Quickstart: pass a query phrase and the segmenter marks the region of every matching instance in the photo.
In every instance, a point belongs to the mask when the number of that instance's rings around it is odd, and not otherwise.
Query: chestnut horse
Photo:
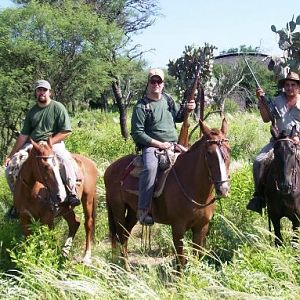
[[[200,121],[200,128],[203,134],[202,138],[193,144],[187,152],[179,156],[168,175],[162,194],[152,201],[152,214],[155,222],[171,225],[174,245],[179,269],[184,265],[185,261],[183,253],[183,238],[186,231],[192,229],[194,252],[203,248],[210,221],[215,211],[215,200],[220,197],[227,197],[229,190],[229,165],[230,161],[228,140],[226,136],[227,132],[227,123],[224,118],[220,129],[211,129]],[[119,159],[111,164],[106,170],[104,176],[106,191],[106,200],[108,212],[108,217],[112,248],[115,253],[118,241],[122,246],[121,254],[125,259],[126,264],[128,237],[133,227],[137,222],[136,216],[138,197],[134,194],[123,190],[121,182],[125,169],[135,157],[135,155],[129,155]],[[212,189],[215,188],[215,197]]]
[[[264,191],[267,204],[267,211],[274,228],[275,238],[275,245],[279,247],[282,243],[282,237],[280,227],[280,221],[282,217],[287,217],[292,223],[292,227],[294,231],[300,226],[300,211],[300,145],[294,142],[293,138],[296,133],[295,126],[293,129],[289,135],[288,135],[283,132],[279,134],[273,126],[271,131],[274,139],[275,140],[273,149],[274,151],[274,157],[267,172],[265,187]]]
[[[54,204],[60,199],[66,198],[66,192],[60,176],[58,158],[55,156],[52,148],[51,139],[46,143],[38,144],[31,140],[33,146],[29,153],[28,157],[22,166],[15,185],[14,194],[14,203],[19,215],[23,232],[26,237],[30,234],[30,227],[31,219],[39,220],[43,224],[48,225],[50,229],[54,227],[54,217],[61,216],[67,221],[69,229],[68,237],[63,248],[63,253],[67,255],[71,247],[73,239],[79,227],[80,223],[72,208],[63,203],[59,207],[58,211],[54,208]],[[97,169],[94,163],[89,159],[77,154],[72,154],[78,166],[78,171],[81,175],[81,180],[77,186],[78,196],[81,200],[85,217],[86,244],[83,262],[88,264],[91,260],[91,245],[93,240],[95,225],[96,201],[96,191]]]

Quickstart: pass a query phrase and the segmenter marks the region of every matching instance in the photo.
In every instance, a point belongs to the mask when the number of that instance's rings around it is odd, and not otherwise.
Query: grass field
[[[253,191],[251,162],[260,149],[269,139],[269,126],[262,123],[258,115],[243,113],[227,114],[232,161],[231,166],[231,192],[229,197],[218,202],[216,213],[211,224],[206,246],[201,259],[192,256],[191,234],[187,233],[184,242],[188,260],[181,277],[175,272],[172,240],[169,226],[156,224],[152,228],[151,250],[141,248],[141,225],[135,226],[129,242],[131,272],[125,271],[121,260],[113,263],[110,247],[105,201],[105,192],[102,176],[107,166],[116,159],[126,154],[135,152],[132,140],[125,141],[121,138],[117,114],[111,113],[104,114],[97,111],[78,114],[72,119],[74,131],[66,144],[71,151],[87,155],[95,161],[100,175],[98,179],[97,190],[98,201],[96,230],[92,265],[86,266],[79,262],[84,250],[84,227],[80,226],[69,258],[65,260],[61,255],[61,247],[66,236],[67,226],[63,220],[57,220],[55,229],[51,231],[37,223],[33,224],[33,235],[25,241],[20,231],[19,221],[6,220],[3,216],[13,201],[4,177],[4,169],[0,171],[0,299],[196,299],[300,299],[300,274],[299,259],[300,249],[291,247],[291,225],[286,221],[282,222],[285,245],[277,250],[273,245],[273,235],[269,232],[267,218],[248,211],[245,207]],[[206,123],[211,127],[219,127],[221,123],[220,116],[211,116]],[[77,206],[76,213],[84,222],[81,208]],[[192,139],[197,140],[197,133]]]

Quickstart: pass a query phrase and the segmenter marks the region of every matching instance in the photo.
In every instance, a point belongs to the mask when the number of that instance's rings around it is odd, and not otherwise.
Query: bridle
[[[276,143],[283,141],[286,141],[295,145],[295,149],[291,149],[293,157],[294,155],[295,157],[295,162],[298,162],[293,164],[292,169],[291,191],[294,192],[297,190],[297,165],[299,165],[300,159],[300,150],[299,145],[294,142],[291,138],[285,137],[286,138],[281,138],[276,140],[274,146],[275,148]],[[280,191],[280,189],[278,185],[278,182],[275,178],[275,182],[277,191]],[[274,159],[275,157],[275,152],[274,154]]]
[[[50,191],[51,190],[44,175],[42,174],[38,160],[35,160],[35,161],[39,175],[43,182],[42,183],[46,188],[46,189]],[[41,160],[44,159],[53,159],[53,161],[55,161],[55,157],[57,157],[53,154],[49,155],[37,155],[34,157]],[[51,193],[50,194],[51,196]]]
[[[224,139],[218,139],[216,140],[212,139],[206,140],[207,144],[209,145],[216,144],[221,154],[222,158],[224,161],[225,162],[229,157],[228,150],[227,152],[225,145],[224,147],[224,142],[228,142],[230,140],[226,138],[222,138]],[[212,176],[210,168],[208,167],[209,175],[209,177],[211,181],[214,185],[217,184],[221,184],[227,182],[229,182],[229,177],[225,180],[214,180]],[[205,159],[207,163],[207,167],[208,165],[209,167],[207,156],[207,150],[205,154]]]
[[[192,203],[200,208],[203,208],[208,206],[214,203],[218,198],[215,197],[205,204],[199,203],[191,197],[188,194],[180,181],[175,169],[175,165],[173,165],[171,169],[173,173],[177,183],[180,188],[181,191],[187,200],[188,200]],[[210,140],[206,140],[206,143],[211,144],[216,144],[220,150],[220,152],[224,161],[229,158],[228,152],[224,150],[224,146],[223,143],[229,141],[229,139],[225,138],[227,139]],[[219,184],[230,181],[229,180],[229,179],[221,181],[213,181],[209,167],[207,167],[209,172],[209,177],[210,181],[214,184]],[[207,152],[206,150],[205,157],[206,162],[207,160]]]

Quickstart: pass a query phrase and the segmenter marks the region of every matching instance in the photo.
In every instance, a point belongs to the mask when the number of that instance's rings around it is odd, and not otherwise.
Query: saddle
[[[161,195],[164,188],[167,177],[175,162],[178,156],[183,153],[187,151],[187,149],[180,145],[176,145],[174,149],[161,150],[157,150],[156,153],[158,157],[159,165],[159,169],[156,180],[155,185],[153,198],[157,198]],[[136,155],[128,165],[125,169],[121,181],[121,186],[123,190],[133,194],[138,195],[138,190],[139,176],[143,168],[143,163],[141,155]]]

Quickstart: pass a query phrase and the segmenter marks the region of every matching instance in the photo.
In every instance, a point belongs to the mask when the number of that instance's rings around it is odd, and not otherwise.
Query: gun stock
[[[190,125],[189,121],[189,117],[190,113],[188,111],[186,107],[184,107],[183,117],[183,121],[179,136],[178,143],[179,144],[187,148],[188,148],[189,144],[188,137],[188,133]],[[184,102],[182,105],[183,105],[191,101],[195,98],[195,93],[197,89],[200,78],[201,63],[200,65],[200,62],[197,68],[196,75],[189,96]]]

